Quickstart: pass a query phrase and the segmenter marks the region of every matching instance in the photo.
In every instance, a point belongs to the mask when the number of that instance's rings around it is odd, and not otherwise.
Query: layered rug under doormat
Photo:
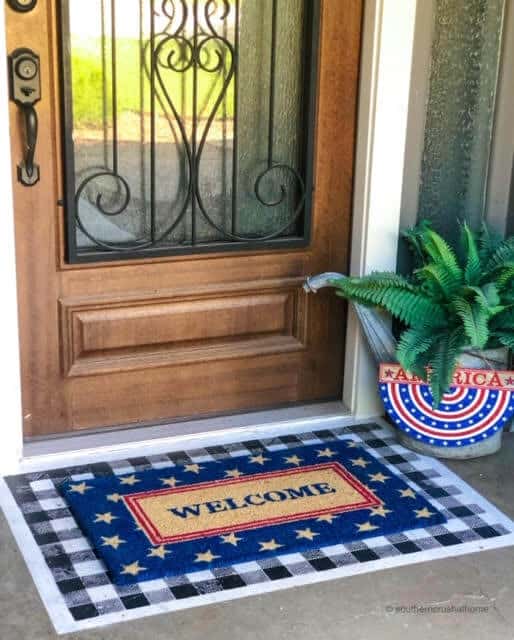
[[[388,427],[363,425],[184,451],[9,476],[0,485],[0,502],[57,632],[63,633],[190,607],[366,572],[514,544],[514,523],[439,462],[402,448]]]

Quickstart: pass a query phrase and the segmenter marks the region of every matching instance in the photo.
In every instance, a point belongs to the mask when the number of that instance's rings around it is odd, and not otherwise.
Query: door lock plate
[[[41,99],[40,66],[40,60],[38,55],[29,49],[22,48],[14,51],[9,57],[10,65],[10,87],[11,99],[20,106],[29,105],[33,105]]]

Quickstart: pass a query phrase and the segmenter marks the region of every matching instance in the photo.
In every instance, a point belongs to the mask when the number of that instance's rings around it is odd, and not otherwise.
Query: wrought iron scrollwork
[[[161,246],[178,226],[190,217],[191,235],[187,242],[193,247],[197,244],[195,229],[199,217],[217,233],[217,242],[261,243],[279,238],[296,225],[304,212],[308,190],[304,171],[279,158],[275,146],[275,108],[278,0],[271,0],[268,110],[267,139],[267,157],[262,160],[262,169],[255,169],[253,190],[256,205],[271,210],[290,204],[285,220],[282,214],[276,227],[263,233],[238,232],[235,221],[237,213],[238,149],[234,142],[232,153],[231,225],[224,225],[217,220],[221,216],[206,203],[200,177],[209,135],[230,91],[233,102],[233,136],[237,139],[239,78],[238,73],[240,0],[150,0],[150,34],[141,45],[141,68],[134,71],[143,74],[148,85],[151,104],[150,159],[149,178],[151,234],[144,233],[129,242],[106,241],[90,228],[82,212],[88,202],[102,215],[112,219],[126,215],[132,200],[130,178],[120,170],[119,154],[117,81],[118,63],[116,46],[110,46],[110,109],[109,164],[87,172],[75,188],[74,211],[76,225],[95,248],[108,252],[136,252]],[[170,139],[180,156],[179,168],[181,189],[170,204],[169,220],[157,228],[155,221],[156,193],[155,113],[157,108],[168,119]],[[170,77],[192,75],[192,119],[188,121],[172,90]],[[217,78],[202,105],[199,98],[198,79],[203,73]],[[116,42],[117,0],[103,0],[110,13],[110,40]],[[141,0],[141,20],[144,4]]]

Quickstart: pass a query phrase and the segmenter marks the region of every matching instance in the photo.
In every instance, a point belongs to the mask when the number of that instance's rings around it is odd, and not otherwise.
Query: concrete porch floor
[[[514,640],[514,547],[468,555],[372,573],[184,611],[141,619],[131,622],[65,636],[79,640],[173,639],[246,640],[339,640],[343,638],[396,640],[402,636],[424,640],[471,640],[486,637],[490,640]],[[44,640],[56,637],[16,544],[2,514],[0,523],[0,640]],[[502,450],[494,456],[474,461],[449,463],[448,466],[508,515],[514,518],[514,433],[506,434]],[[422,607],[482,607],[487,611],[472,613],[403,613],[395,608]]]

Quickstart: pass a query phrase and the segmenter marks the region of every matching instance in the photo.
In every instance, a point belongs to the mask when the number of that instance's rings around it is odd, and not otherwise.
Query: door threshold
[[[331,428],[353,424],[357,421],[342,402],[334,401],[220,417],[197,419],[177,423],[108,431],[104,433],[93,433],[61,437],[25,443],[20,471],[36,471],[40,468],[55,468],[72,464],[80,464],[80,459],[107,461],[128,454],[134,455],[157,454],[184,448],[213,446],[237,440],[270,437],[307,430]]]

